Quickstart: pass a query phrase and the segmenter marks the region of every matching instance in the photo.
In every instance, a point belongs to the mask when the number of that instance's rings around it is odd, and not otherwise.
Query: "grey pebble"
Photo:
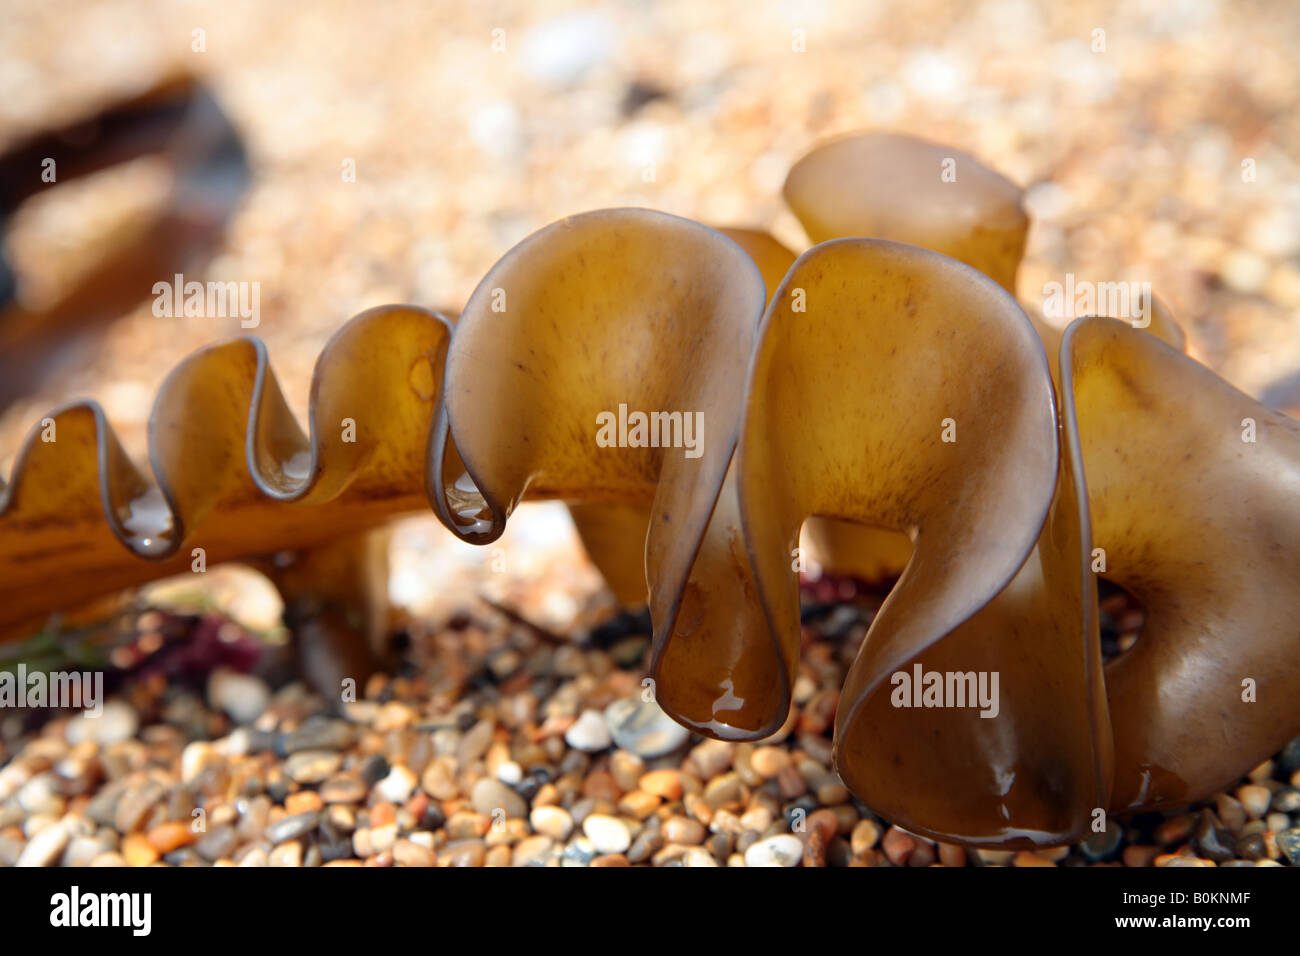
[[[237,838],[233,827],[226,825],[213,827],[199,839],[195,845],[196,852],[205,859],[213,861],[229,857],[237,845]]]
[[[655,757],[669,753],[686,744],[690,736],[689,731],[673,720],[653,701],[644,701],[638,698],[613,701],[604,711],[605,721],[617,745],[642,757]]]
[[[318,826],[320,819],[320,811],[312,810],[306,812],[285,817],[266,826],[264,833],[265,838],[273,844],[277,845],[310,833]]]
[[[316,784],[324,781],[338,770],[342,762],[341,756],[335,752],[320,750],[309,750],[292,754],[284,763],[284,773],[294,781],[301,784]]]

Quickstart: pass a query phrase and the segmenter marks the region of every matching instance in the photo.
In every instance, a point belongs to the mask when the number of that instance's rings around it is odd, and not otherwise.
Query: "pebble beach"
[[[559,635],[479,603],[433,629],[410,628],[398,667],[367,680],[354,702],[327,702],[292,676],[292,668],[226,617],[151,610],[134,617],[125,645],[140,652],[97,718],[61,713],[22,733],[15,718],[6,720],[0,772],[0,866],[411,866],[415,867],[648,866],[910,867],[929,866],[1283,866],[1300,864],[1300,737],[1215,800],[1174,813],[1117,821],[1085,843],[1030,851],[972,850],[932,841],[889,824],[852,798],[831,766],[831,736],[840,683],[881,597],[845,581],[806,584],[804,650],[789,720],[773,737],[756,743],[728,743],[696,737],[664,715],[643,683],[649,642],[642,617],[617,615],[574,634]]]

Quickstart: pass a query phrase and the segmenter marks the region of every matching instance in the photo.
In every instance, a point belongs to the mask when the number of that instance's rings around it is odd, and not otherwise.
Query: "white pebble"
[[[557,841],[565,841],[573,830],[573,821],[571,816],[563,807],[545,805],[534,808],[530,815],[530,824],[537,833],[546,835]]]
[[[67,844],[69,837],[68,829],[60,823],[43,829],[26,845],[15,864],[18,867],[40,867],[51,866],[58,860]]]
[[[528,76],[539,83],[558,88],[577,82],[591,69],[609,59],[613,54],[617,34],[613,24],[606,15],[594,12],[575,12],[545,20],[526,34],[522,42],[523,66]]]
[[[687,742],[690,735],[688,730],[675,722],[653,701],[642,701],[639,697],[613,701],[604,711],[605,721],[619,747],[645,758],[659,756],[671,752]]]
[[[750,867],[796,867],[802,858],[803,845],[797,838],[791,835],[777,835],[755,842],[745,853],[745,864]]]
[[[396,804],[402,804],[408,799],[418,783],[418,781],[412,771],[401,765],[394,765],[388,775],[378,782],[375,788],[386,801]]]
[[[244,674],[225,668],[214,670],[209,680],[207,690],[211,705],[224,711],[235,721],[242,724],[252,723],[265,710],[270,698],[270,690],[264,681],[253,675]]]
[[[64,807],[64,800],[56,789],[56,780],[53,774],[45,772],[34,777],[19,790],[16,798],[19,806],[29,814],[61,814]]]
[[[87,718],[99,722],[95,738],[100,745],[107,745],[123,742],[132,738],[138,730],[138,717],[133,707],[121,700],[110,700],[103,707],[102,712],[98,718]]]
[[[186,746],[182,752],[181,759],[181,778],[183,783],[190,783],[194,781],[214,756],[214,749],[211,744],[204,741],[194,741]]]
[[[73,745],[89,741],[104,745],[118,743],[131,739],[138,729],[138,717],[131,705],[115,699],[104,703],[99,713],[84,711],[69,721],[65,733],[67,741]]]
[[[600,712],[593,710],[585,710],[565,734],[565,739],[569,746],[585,752],[597,752],[608,748],[612,742],[611,734],[604,718]]]
[[[601,814],[591,814],[583,820],[583,831],[597,853],[608,854],[625,852],[630,847],[631,835],[626,824],[617,817]]]

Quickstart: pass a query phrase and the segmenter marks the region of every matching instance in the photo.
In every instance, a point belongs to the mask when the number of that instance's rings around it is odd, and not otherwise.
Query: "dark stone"
[[[725,864],[734,847],[734,838],[731,834],[724,832],[719,832],[712,835],[708,840],[706,846],[709,851],[719,863]]]
[[[1234,857],[1232,836],[1220,823],[1213,813],[1208,808],[1202,810],[1193,839],[1195,845],[1202,856],[1217,862],[1223,862]]]
[[[624,609],[590,631],[581,642],[583,645],[603,650],[607,650],[626,637],[634,635],[648,635],[653,633],[648,607],[636,609]]]
[[[390,770],[389,762],[380,754],[374,754],[364,760],[359,769],[359,775],[368,787],[372,787],[380,780],[387,776]]]
[[[849,841],[841,836],[836,836],[831,840],[827,850],[826,861],[828,866],[835,867],[848,867],[852,860],[852,849]]]
[[[1267,857],[1265,841],[1261,834],[1252,832],[1243,834],[1236,841],[1237,854],[1247,860],[1254,861],[1263,859]]]
[[[284,736],[282,756],[305,750],[344,750],[352,745],[356,738],[355,728],[345,721],[328,718],[313,718],[307,720],[295,730]]]
[[[549,768],[544,766],[537,766],[528,770],[519,784],[515,785],[514,789],[524,800],[530,803],[540,788],[546,783],[550,782],[554,776]]]
[[[419,824],[420,829],[433,831],[442,828],[446,822],[446,816],[441,806],[434,802],[430,801],[420,819]]]
[[[664,838],[659,827],[645,826],[633,841],[626,854],[630,863],[639,863],[648,860],[660,849],[664,846]]]
[[[333,860],[351,858],[354,854],[352,843],[348,835],[340,833],[327,819],[320,827],[321,837],[317,844],[321,857],[322,862],[329,862]]]
[[[668,98],[670,95],[668,91],[656,84],[648,81],[634,80],[628,84],[624,91],[620,109],[623,116],[630,117],[637,113],[641,108],[653,101]]]

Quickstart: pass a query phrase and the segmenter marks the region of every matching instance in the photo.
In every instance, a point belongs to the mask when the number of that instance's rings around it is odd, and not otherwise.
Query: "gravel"
[[[1300,864],[1299,768],[1292,770],[1295,742],[1216,798],[1181,811],[1120,821],[1078,846],[1021,851],[966,850],[893,827],[851,798],[829,763],[836,688],[861,639],[861,629],[831,638],[812,623],[787,725],[763,743],[729,743],[693,737],[642,696],[643,658],[619,666],[609,652],[580,644],[587,630],[578,627],[558,646],[486,607],[465,612],[455,626],[414,628],[398,676],[379,674],[366,683],[358,701],[335,708],[294,680],[264,683],[264,708],[243,725],[231,719],[228,700],[208,696],[209,681],[127,683],[105,706],[133,735],[89,735],[78,715],[54,715],[43,727],[2,741],[11,758],[0,771],[0,865],[482,866],[1196,866]],[[507,651],[518,659],[505,683],[480,680]],[[850,598],[869,619],[880,597],[864,592]],[[69,778],[55,769],[80,768]]]

